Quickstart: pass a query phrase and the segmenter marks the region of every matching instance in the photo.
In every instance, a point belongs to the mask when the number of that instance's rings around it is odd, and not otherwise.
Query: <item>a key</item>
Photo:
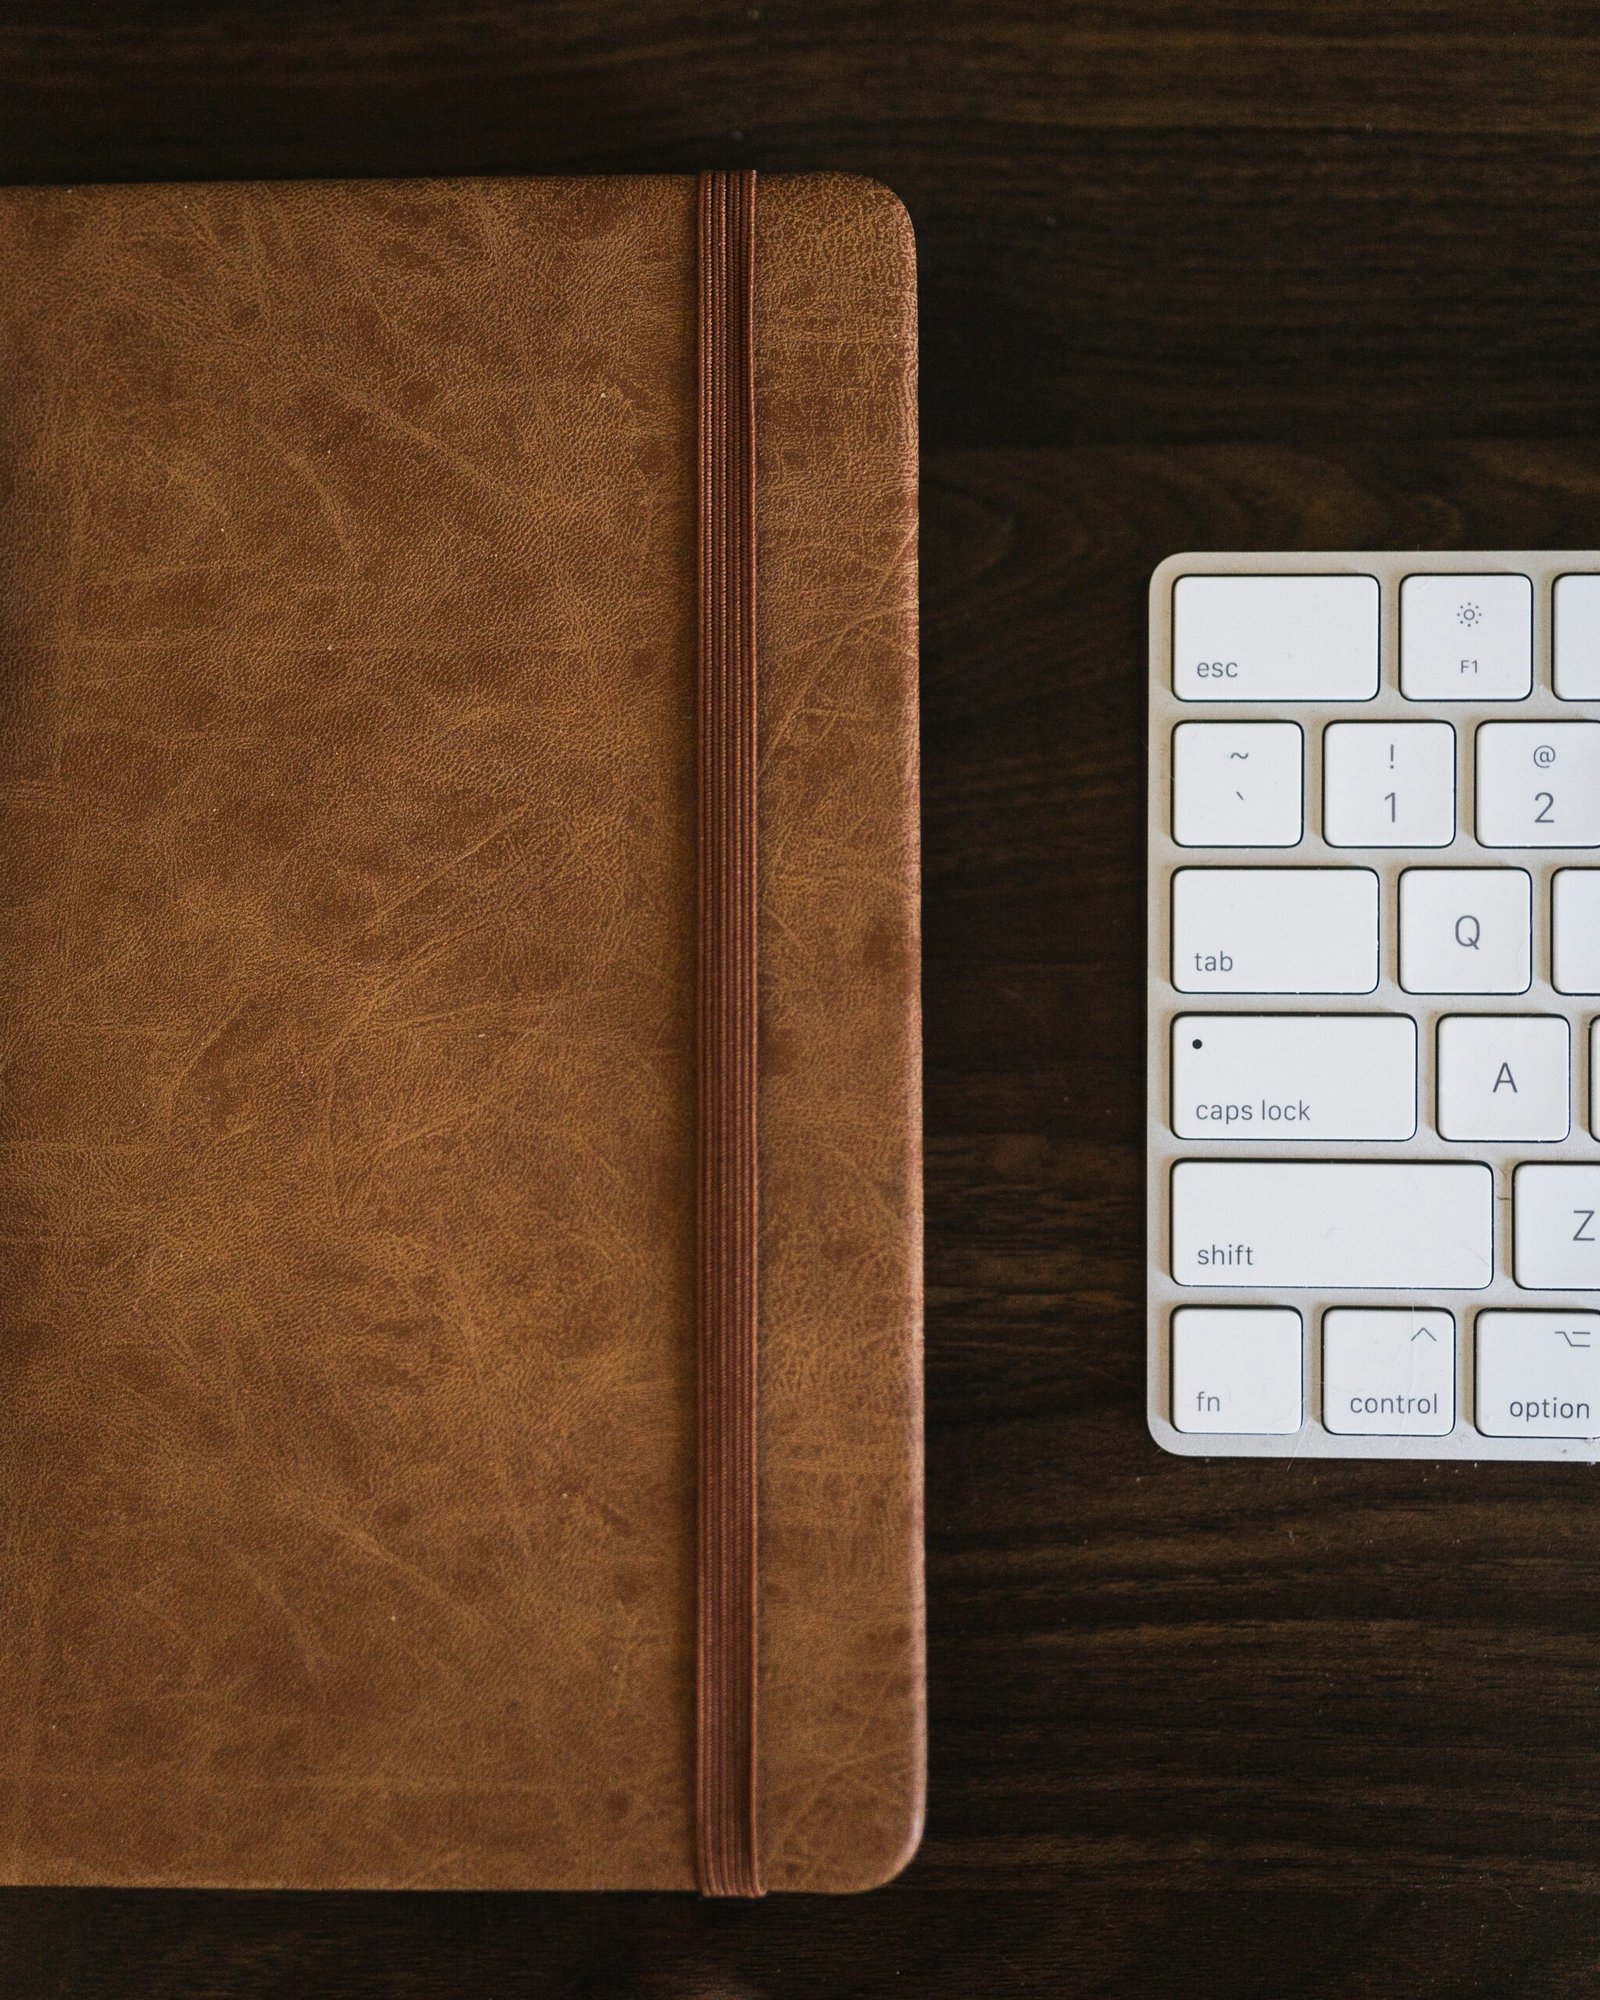
[[[1476,832],[1480,844],[1497,847],[1587,847],[1600,845],[1600,721],[1550,723],[1486,723],[1479,726],[1476,743]]]
[[[1302,1322],[1298,1312],[1280,1308],[1180,1308],[1172,1317],[1172,1421],[1179,1430],[1204,1433],[1285,1433],[1299,1430],[1303,1412]]]
[[[1177,1017],[1172,1029],[1173,1129],[1180,1137],[1217,1139],[1404,1140],[1416,1130],[1417,1034],[1414,1020],[1406,1016],[1194,1014]]]
[[[1569,1028],[1564,1018],[1547,1016],[1454,1015],[1440,1020],[1437,1045],[1437,1118],[1440,1135],[1450,1140],[1554,1141],[1566,1138],[1570,1127]]]
[[[1482,1288],[1492,1279],[1493,1182],[1489,1168],[1476,1163],[1248,1162],[1179,1161],[1171,1175],[1173,1276],[1185,1286],[1383,1289]]]
[[[1184,701],[1367,701],[1377,692],[1379,671],[1379,593],[1376,579],[1365,575],[1194,575],[1179,576],[1173,592],[1173,689]]]
[[[1514,1274],[1517,1284],[1530,1289],[1600,1290],[1600,1165],[1522,1165],[1515,1170],[1513,1190]]]
[[[1567,700],[1600,700],[1600,574],[1574,572],[1557,578],[1553,591],[1553,687],[1557,697]]]
[[[1589,1312],[1483,1311],[1476,1319],[1475,1418],[1479,1430],[1493,1437],[1589,1438],[1600,1433],[1600,1317]]]
[[[1173,734],[1173,837],[1181,846],[1295,846],[1302,838],[1302,731],[1294,723],[1185,723]]]
[[[1471,994],[1526,992],[1531,982],[1531,880],[1525,871],[1513,869],[1409,869],[1399,882],[1400,985],[1412,993]]]
[[[1330,1309],[1323,1321],[1322,1413],[1325,1426],[1335,1434],[1378,1436],[1439,1436],[1453,1430],[1455,1410],[1455,1350],[1453,1317],[1442,1310]]]
[[[1532,586],[1529,577],[1512,574],[1419,574],[1405,577],[1401,590],[1401,690],[1412,700],[1477,701],[1525,698],[1532,686]]]
[[[1185,868],[1173,877],[1173,985],[1181,991],[1228,993],[1354,993],[1374,990],[1378,971],[1378,879],[1367,869],[1229,869]]]
[[[1552,895],[1553,985],[1561,992],[1580,994],[1600,994],[1600,869],[1564,869],[1554,874]]]
[[[1455,833],[1455,730],[1446,722],[1397,723],[1330,723],[1324,738],[1324,836],[1334,846],[1429,847],[1450,845]]]

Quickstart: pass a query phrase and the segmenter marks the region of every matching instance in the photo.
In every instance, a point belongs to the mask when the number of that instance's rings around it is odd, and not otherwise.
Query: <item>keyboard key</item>
[[[1570,1129],[1569,1028],[1564,1018],[1550,1016],[1457,1015],[1439,1022],[1437,1049],[1438,1130],[1443,1138],[1460,1141],[1490,1140],[1549,1141],[1564,1139]]]
[[[1552,723],[1484,723],[1477,731],[1476,832],[1480,844],[1498,847],[1587,847],[1600,845],[1600,721]]]
[[[1379,682],[1379,592],[1376,578],[1364,575],[1237,576],[1188,574],[1175,583],[1173,603],[1174,629],[1173,687],[1179,699],[1191,701],[1256,701],[1367,700],[1376,694]]]
[[[1508,574],[1431,574],[1406,576],[1401,585],[1401,690],[1413,700],[1477,701],[1525,698],[1532,688],[1532,585],[1528,576]]]
[[[1586,1438],[1600,1434],[1600,1316],[1580,1312],[1484,1311],[1476,1317],[1476,1427],[1486,1435],[1496,1437]]]
[[[1558,871],[1553,878],[1552,905],[1553,963],[1552,983],[1558,991],[1580,994],[1600,993],[1600,870],[1567,869]]]
[[[1185,868],[1173,877],[1173,983],[1180,991],[1230,993],[1349,993],[1373,991],[1378,977],[1378,877],[1368,869],[1225,869]]]
[[[1173,1277],[1181,1285],[1229,1287],[1325,1287],[1359,1289],[1482,1288],[1492,1277],[1493,1182],[1489,1168],[1478,1163],[1246,1162],[1190,1160],[1173,1166],[1171,1184]]]
[[[1553,590],[1553,684],[1556,695],[1565,700],[1600,700],[1600,575],[1575,573],[1558,577]]]
[[[1416,1131],[1417,1030],[1408,1015],[1181,1015],[1172,1026],[1173,1128],[1179,1137],[1221,1139],[1404,1140]]]
[[[1514,869],[1411,869],[1402,874],[1399,885],[1400,983],[1407,992],[1451,994],[1517,993],[1526,991],[1531,983],[1531,879],[1525,871]]]
[[[1335,846],[1426,847],[1449,845],[1455,834],[1455,731],[1448,722],[1329,724],[1324,737],[1324,830],[1326,841]]]
[[[1172,1317],[1172,1421],[1176,1430],[1198,1433],[1286,1433],[1300,1430],[1303,1412],[1302,1322],[1298,1312],[1286,1309],[1235,1309],[1181,1308]]]
[[[1514,1273],[1517,1284],[1530,1289],[1600,1290],[1600,1165],[1523,1165],[1515,1171],[1513,1193],[1514,1237]]]
[[[1453,1316],[1440,1310],[1407,1311],[1388,1309],[1332,1309],[1323,1318],[1322,1420],[1329,1431],[1343,1435],[1392,1436],[1440,1436],[1453,1430],[1455,1413],[1455,1349]]]
[[[1600,1139],[1600,1018],[1591,1023],[1590,1034],[1590,1100],[1589,1123],[1591,1134]]]
[[[1303,735],[1296,723],[1186,723],[1175,729],[1173,740],[1173,822],[1175,842],[1190,846],[1295,846],[1302,837]]]

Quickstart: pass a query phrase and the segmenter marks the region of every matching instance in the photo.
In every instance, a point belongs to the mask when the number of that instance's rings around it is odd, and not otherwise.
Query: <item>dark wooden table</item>
[[[1557,1466],[1182,1462],[1159,1454],[1144,1429],[1141,1209],[1144,588],[1154,562],[1183,547],[1596,545],[1600,533],[1600,19],[1575,0],[1244,0],[851,0],[605,5],[602,0],[121,0],[0,8],[0,179],[849,167],[893,184],[917,221],[923,271],[932,1809],[924,1853],[899,1884],[864,1899],[709,1908],[689,1899],[10,1893],[0,1898],[0,1988],[7,2000],[498,1999],[537,1994],[751,2000],[761,1996],[1225,1996],[1229,1998],[1600,1995],[1600,1518],[1589,1473]]]

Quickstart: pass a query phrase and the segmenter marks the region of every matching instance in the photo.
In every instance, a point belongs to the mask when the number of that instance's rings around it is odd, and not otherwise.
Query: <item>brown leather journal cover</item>
[[[696,181],[691,178],[8,189],[0,197],[0,1034],[0,1877],[18,1883],[654,1888],[696,1885]],[[759,1849],[768,1888],[844,1891],[893,1874],[917,1842],[923,1801],[913,259],[905,215],[880,187],[843,177],[762,177],[756,202],[753,325],[759,648]]]

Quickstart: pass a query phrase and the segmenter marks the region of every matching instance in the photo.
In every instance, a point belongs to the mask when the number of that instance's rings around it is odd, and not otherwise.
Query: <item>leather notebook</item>
[[[0,1878],[13,1883],[849,1891],[889,1877],[917,1844],[923,1804],[914,272],[908,223],[891,195],[848,177],[661,178],[15,188],[1,192],[0,985]]]

